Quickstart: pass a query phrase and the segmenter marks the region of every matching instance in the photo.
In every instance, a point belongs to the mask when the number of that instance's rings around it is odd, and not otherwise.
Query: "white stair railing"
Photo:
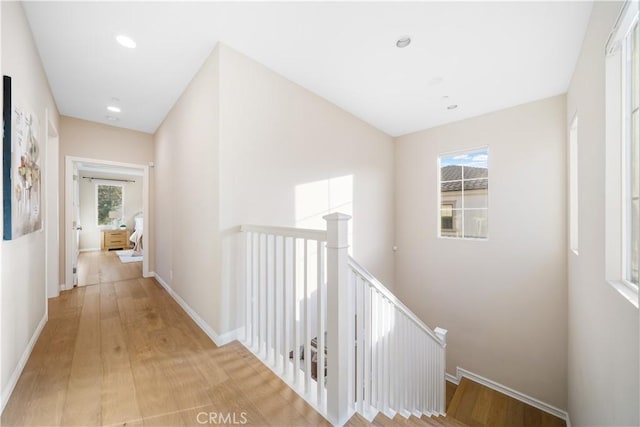
[[[327,222],[327,231],[265,226],[240,226],[245,235],[245,333],[243,344],[334,425],[342,425],[357,411],[371,421],[379,411],[392,418],[397,412],[403,416],[445,414],[445,362],[446,330],[438,328],[433,332],[371,274],[348,255],[348,215],[336,213],[323,217]]]
[[[245,225],[240,228],[245,234],[245,332],[243,344],[321,413],[326,414],[325,369],[318,369],[325,364],[325,353],[312,350],[311,340],[317,338],[316,348],[325,348],[326,312],[325,250],[327,233],[323,231],[291,228]],[[316,378],[312,374],[312,358],[309,354],[315,354]]]
[[[352,258],[349,256],[350,287],[355,290],[354,306],[356,325],[355,339],[356,391],[355,399],[357,411],[371,421],[379,410],[391,419],[398,413],[406,418],[412,415],[418,416],[445,415],[445,362],[446,330],[439,328],[432,331],[384,286]]]

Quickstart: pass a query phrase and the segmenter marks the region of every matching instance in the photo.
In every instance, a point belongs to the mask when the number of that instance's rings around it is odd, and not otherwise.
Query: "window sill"
[[[619,280],[607,280],[607,283],[611,286],[618,292],[637,309],[639,308],[639,298],[637,290],[633,289],[623,282]]]

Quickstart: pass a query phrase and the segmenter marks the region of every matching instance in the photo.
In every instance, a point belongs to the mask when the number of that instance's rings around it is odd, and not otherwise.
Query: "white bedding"
[[[134,229],[134,233],[131,235],[129,240],[134,243],[134,249],[133,247],[134,254],[142,254],[142,247],[143,225],[143,218],[138,217],[133,220],[135,220]]]

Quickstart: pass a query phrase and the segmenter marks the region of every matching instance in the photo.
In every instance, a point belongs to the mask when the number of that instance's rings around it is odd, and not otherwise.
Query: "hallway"
[[[102,251],[81,252],[78,257],[78,286],[83,286],[134,279],[142,276],[142,262],[122,263],[118,257],[115,251]]]
[[[240,422],[246,419],[248,425],[329,425],[326,421],[241,345],[236,342],[218,348],[182,310],[154,279],[136,278],[82,287],[64,292],[57,298],[49,300],[49,320],[38,340],[1,419],[2,426],[55,426],[62,425],[85,426],[108,425],[146,426],[182,426]]]

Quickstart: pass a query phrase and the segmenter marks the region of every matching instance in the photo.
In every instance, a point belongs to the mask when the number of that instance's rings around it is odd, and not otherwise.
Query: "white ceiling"
[[[61,114],[153,133],[216,44],[220,41],[243,53],[391,135],[396,136],[566,92],[579,52],[593,3],[592,2],[424,2],[392,3],[336,2],[306,3],[52,2],[25,2],[24,7]],[[115,34],[125,33],[137,41],[137,49],[126,49],[115,42]],[[401,50],[394,45],[401,35],[411,35],[412,45]],[[113,114],[105,109],[113,97],[120,99],[121,113]],[[120,117],[118,122],[108,122],[107,114]],[[459,104],[456,110],[446,110],[448,104]]]

